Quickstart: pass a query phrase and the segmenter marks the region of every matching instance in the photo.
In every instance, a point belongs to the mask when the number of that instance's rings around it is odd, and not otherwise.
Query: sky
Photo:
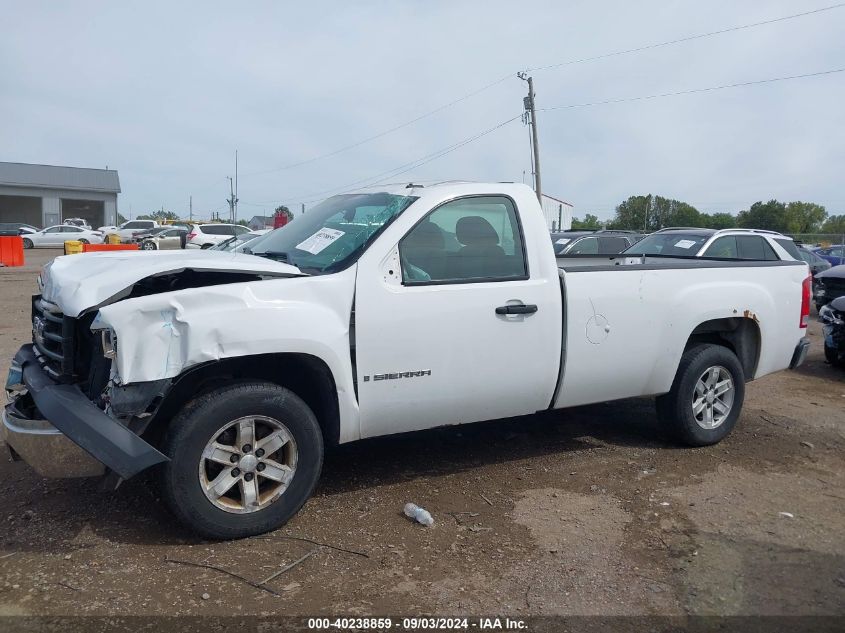
[[[118,210],[128,218],[164,207],[187,218],[190,196],[196,218],[218,211],[225,216],[236,149],[238,153],[238,216],[247,219],[286,204],[296,211],[328,195],[376,182],[427,182],[440,180],[531,181],[529,131],[519,118],[444,155],[437,154],[521,114],[527,86],[515,73],[532,68],[538,109],[650,95],[845,68],[845,7],[758,27],[545,70],[538,68],[832,6],[836,0],[605,1],[452,1],[260,2],[0,2],[5,28],[0,43],[0,161],[118,169],[122,188]],[[572,202],[576,217],[590,212],[608,220],[619,202],[632,195],[651,193],[683,200],[706,212],[736,212],[759,200],[803,200],[823,204],[830,214],[845,214],[845,78],[844,73],[663,98],[540,111],[537,116],[543,192]]]

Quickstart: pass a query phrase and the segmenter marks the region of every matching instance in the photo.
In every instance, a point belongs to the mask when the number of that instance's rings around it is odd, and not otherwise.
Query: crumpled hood
[[[59,306],[64,314],[75,317],[89,308],[98,307],[145,278],[183,271],[188,269],[200,272],[210,271],[240,273],[249,273],[274,277],[303,276],[295,266],[247,254],[192,249],[168,251],[120,251],[91,253],[58,257],[44,267],[41,278],[43,283],[42,294],[44,299]]]
[[[815,276],[817,279],[830,277],[831,278],[845,278],[845,265],[835,265],[828,269],[816,274]]]

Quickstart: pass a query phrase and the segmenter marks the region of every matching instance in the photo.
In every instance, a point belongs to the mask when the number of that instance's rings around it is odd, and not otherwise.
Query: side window
[[[779,260],[776,254],[763,237],[755,236],[737,236],[736,238],[738,249],[740,259],[757,260]]]
[[[599,254],[618,254],[627,248],[628,244],[627,239],[620,237],[600,237],[598,240],[598,250]]]
[[[47,229],[46,230],[45,228],[44,233],[58,233],[60,232],[62,227],[52,227]]]
[[[251,230],[247,227],[241,226],[235,226],[234,229],[234,234],[236,235],[240,235],[248,232]]]
[[[739,259],[737,243],[737,238],[733,236],[726,236],[717,239],[708,247],[704,254],[705,257],[709,257],[731,259]]]
[[[568,252],[568,254],[597,254],[599,251],[599,242],[597,238],[591,237],[587,237],[580,240],[573,245]]]
[[[66,226],[62,227],[62,232],[67,233],[78,233],[83,232],[83,229],[73,226]]]
[[[510,199],[502,196],[487,196],[460,199],[445,204],[432,211],[401,240],[399,247],[404,282],[461,282],[522,279],[527,278],[527,269],[516,211]]]

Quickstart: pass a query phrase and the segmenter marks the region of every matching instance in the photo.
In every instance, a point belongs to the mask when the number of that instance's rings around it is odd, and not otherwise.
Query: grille
[[[73,319],[64,316],[57,306],[42,299],[40,295],[35,295],[33,299],[32,310],[32,329],[33,341],[43,367],[54,379],[61,381],[69,381],[73,376],[73,336],[74,326]]]
[[[826,299],[830,300],[845,295],[845,278],[825,277],[817,280],[823,283],[822,284],[826,292]]]

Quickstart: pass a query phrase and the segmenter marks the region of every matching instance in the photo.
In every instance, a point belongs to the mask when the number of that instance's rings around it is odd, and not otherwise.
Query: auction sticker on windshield
[[[318,254],[343,235],[344,231],[323,227],[305,240],[296,245],[296,248],[313,254]]]
[[[681,240],[675,243],[674,246],[679,248],[688,249],[695,245],[697,243],[692,240],[688,240],[684,239],[686,240]]]

